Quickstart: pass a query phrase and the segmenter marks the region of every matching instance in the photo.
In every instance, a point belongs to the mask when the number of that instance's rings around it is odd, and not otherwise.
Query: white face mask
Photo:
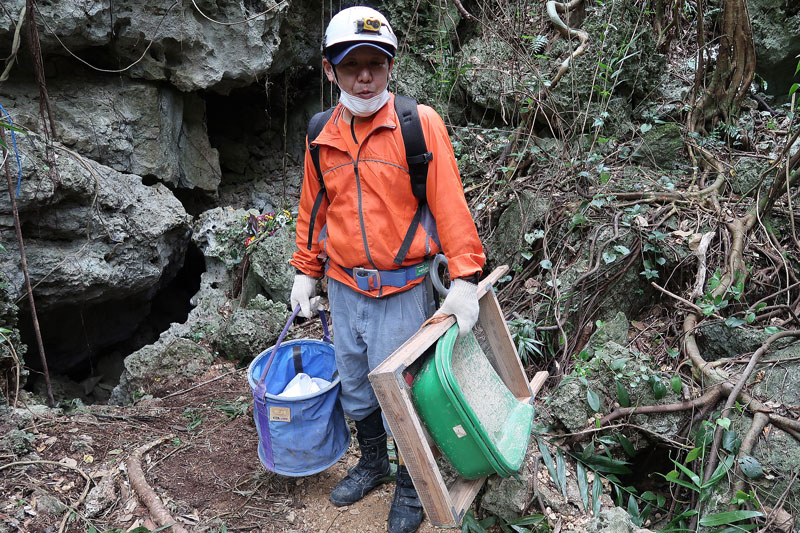
[[[380,94],[368,99],[364,99],[353,96],[349,94],[340,88],[340,96],[339,100],[345,108],[347,108],[355,117],[367,117],[372,115],[387,103],[390,98],[387,86]]]

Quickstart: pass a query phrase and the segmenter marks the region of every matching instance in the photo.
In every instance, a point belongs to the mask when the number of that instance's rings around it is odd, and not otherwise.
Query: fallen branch
[[[159,499],[155,492],[145,480],[141,465],[141,458],[143,454],[167,440],[173,438],[173,435],[167,435],[139,447],[133,453],[128,459],[126,463],[130,482],[132,487],[142,503],[147,507],[152,517],[159,526],[171,526],[173,533],[189,533],[186,529],[179,525]]]

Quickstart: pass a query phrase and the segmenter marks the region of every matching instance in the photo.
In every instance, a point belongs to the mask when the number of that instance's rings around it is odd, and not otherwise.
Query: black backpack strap
[[[308,235],[307,249],[311,250],[312,246],[315,222],[320,207],[323,199],[326,194],[325,186],[320,166],[319,149],[318,145],[312,145],[312,142],[317,138],[332,115],[334,107],[327,110],[317,113],[309,121],[307,137],[307,147],[316,171],[318,179],[320,185],[320,189],[315,199],[310,216]]]
[[[418,199],[418,207],[396,256],[393,261],[396,265],[402,265],[412,243],[420,222],[422,210],[427,201],[426,190],[428,164],[433,158],[432,153],[428,151],[419,116],[416,99],[395,94],[395,108],[400,125],[406,152],[413,195]]]
[[[417,101],[411,98],[400,95],[395,95],[395,109],[400,123],[411,181],[412,191],[422,204],[426,202],[426,188],[428,164],[433,158],[433,154],[428,151],[420,121],[417,106]]]

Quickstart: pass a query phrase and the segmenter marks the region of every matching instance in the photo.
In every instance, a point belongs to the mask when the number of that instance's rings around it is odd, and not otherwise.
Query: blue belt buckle
[[[366,291],[381,288],[381,279],[380,272],[376,269],[370,269],[359,267],[352,268],[353,276],[359,289]]]

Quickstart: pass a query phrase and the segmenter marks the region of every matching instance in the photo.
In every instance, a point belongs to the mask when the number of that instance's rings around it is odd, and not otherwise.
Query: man
[[[330,500],[336,506],[351,505],[383,482],[390,471],[386,447],[387,435],[378,403],[367,374],[410,337],[435,310],[431,284],[424,281],[429,259],[442,250],[447,258],[452,285],[439,313],[455,315],[461,334],[471,330],[478,317],[477,283],[486,258],[467,206],[450,140],[442,119],[430,106],[417,107],[430,158],[425,189],[428,204],[419,202],[412,190],[402,132],[388,85],[398,41],[385,16],[373,9],[359,6],[342,10],[329,21],[322,46],[325,77],[340,88],[340,101],[316,139],[308,139],[318,152],[324,190],[320,184],[312,157],[306,152],[305,172],[297,224],[297,247],[290,263],[297,269],[291,296],[291,307],[300,306],[302,316],[310,317],[317,306],[316,281],[327,274],[337,366],[342,384],[341,402],[346,414],[355,421],[361,458],[331,493]],[[422,507],[402,458],[396,474],[397,484],[387,523],[389,533],[416,531],[423,518]],[[436,225],[418,223],[432,214]]]

